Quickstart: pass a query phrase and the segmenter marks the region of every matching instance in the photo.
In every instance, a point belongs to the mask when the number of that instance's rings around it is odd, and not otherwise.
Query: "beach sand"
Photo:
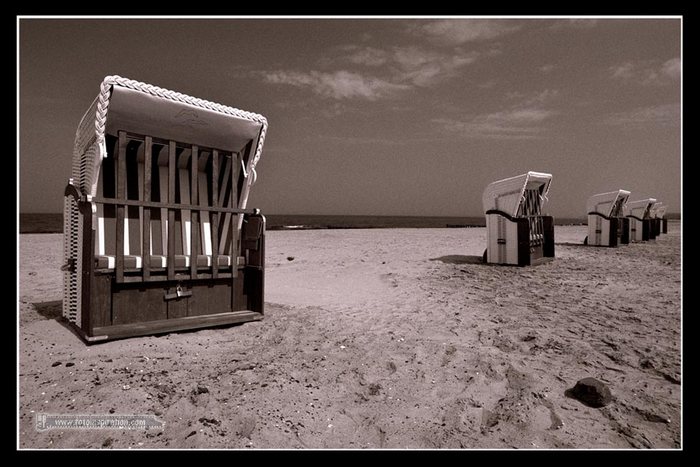
[[[681,447],[680,323],[680,225],[671,221],[668,233],[651,242],[612,249],[582,246],[586,226],[556,226],[556,259],[540,266],[524,268],[486,265],[480,261],[485,245],[485,228],[273,231],[267,233],[266,307],[264,320],[236,326],[129,339],[87,346],[59,320],[62,295],[62,234],[24,234],[20,236],[19,375],[20,403],[19,444],[21,448],[671,448]],[[56,414],[154,414],[166,423],[164,430],[34,430],[36,412]],[[590,408],[564,394],[583,377],[594,377],[609,385],[614,400],[604,408]]]

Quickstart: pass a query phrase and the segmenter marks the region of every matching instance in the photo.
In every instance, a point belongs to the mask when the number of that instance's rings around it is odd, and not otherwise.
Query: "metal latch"
[[[175,293],[166,293],[164,297],[165,301],[170,300],[177,299],[185,297],[189,297],[193,295],[191,291],[183,291],[182,287],[178,284],[175,290]]]
[[[75,273],[76,271],[76,262],[75,258],[69,258],[67,263],[61,266],[61,271],[66,271],[71,273]]]

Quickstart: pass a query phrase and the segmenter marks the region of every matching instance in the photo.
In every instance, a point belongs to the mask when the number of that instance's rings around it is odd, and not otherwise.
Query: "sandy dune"
[[[266,316],[263,321],[230,327],[109,342],[88,347],[60,322],[61,278],[61,234],[20,235],[20,447],[53,448],[680,448],[680,224],[671,223],[669,233],[652,242],[609,249],[582,246],[586,226],[556,227],[556,260],[534,268],[491,266],[479,262],[485,243],[485,228],[274,231],[267,234]],[[90,414],[155,414],[167,423],[163,431],[53,430],[38,433],[33,426],[36,412]],[[603,409],[589,408],[563,394],[579,380],[590,375],[608,383],[615,400]]]

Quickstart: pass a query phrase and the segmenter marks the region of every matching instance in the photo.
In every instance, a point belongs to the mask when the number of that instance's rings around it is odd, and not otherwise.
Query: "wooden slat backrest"
[[[239,198],[247,175],[243,165],[251,156],[252,142],[245,147],[241,153],[231,153],[171,141],[163,142],[149,135],[143,136],[120,132],[103,165],[98,184],[96,240],[95,255],[113,255],[118,282],[124,281],[125,269],[140,268],[143,279],[148,280],[161,263],[159,255],[164,255],[168,279],[183,278],[180,269],[184,255],[190,279],[198,277],[198,269],[205,268],[215,277],[221,268],[218,256],[227,254],[226,268],[236,264],[240,251],[240,229]],[[107,210],[116,208],[115,222],[112,230],[114,241],[110,244]],[[115,174],[110,188],[110,169]],[[231,271],[234,277],[237,273],[235,265]],[[115,163],[110,167],[109,160]]]

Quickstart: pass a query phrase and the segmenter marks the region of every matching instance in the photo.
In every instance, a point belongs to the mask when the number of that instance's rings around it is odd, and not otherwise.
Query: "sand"
[[[681,448],[681,318],[680,224],[670,223],[669,233],[652,242],[611,249],[582,246],[586,226],[556,227],[556,260],[530,269],[480,264],[485,242],[485,228],[274,231],[267,233],[266,312],[264,321],[213,329],[136,338],[87,346],[59,320],[62,294],[60,234],[20,235],[19,374],[19,447],[25,448],[531,448]],[[77,430],[34,430],[34,416],[38,412],[58,414],[154,414],[166,423],[163,431]],[[594,377],[609,385],[614,400],[604,408],[590,408],[564,394],[583,377]]]

